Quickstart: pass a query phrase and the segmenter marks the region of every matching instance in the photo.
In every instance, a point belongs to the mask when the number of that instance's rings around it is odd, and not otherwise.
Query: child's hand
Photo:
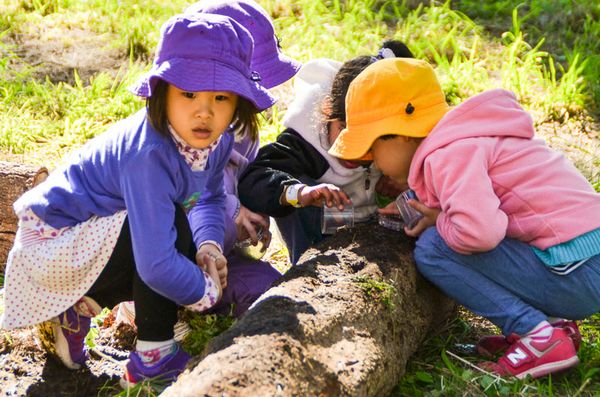
[[[405,190],[409,188],[407,183],[401,185],[401,184],[384,175],[382,175],[377,182],[375,186],[375,191],[380,195],[392,198],[396,197]]]
[[[196,263],[215,280],[221,287],[223,289],[227,287],[227,260],[220,251],[214,244],[207,243],[200,246],[196,254]]]
[[[298,198],[299,203],[304,207],[311,205],[319,207],[326,205],[329,207],[336,206],[341,210],[344,208],[344,205],[351,205],[352,203],[346,193],[336,186],[332,184],[321,184],[314,186],[307,186],[302,188],[299,193]]]
[[[417,237],[427,228],[431,226],[435,226],[437,218],[442,211],[437,208],[431,208],[416,200],[411,199],[407,201],[408,205],[420,212],[424,216],[416,224],[413,228],[409,229],[405,226],[404,230],[407,235],[413,237]]]
[[[393,201],[386,206],[377,210],[379,214],[386,215],[391,215],[400,216],[400,213],[396,204],[395,201]]]
[[[259,239],[258,236],[259,229],[262,229],[262,234],[261,241],[263,242],[265,250],[269,246],[271,239],[271,234],[269,231],[270,222],[268,217],[262,214],[252,212],[252,211],[240,204],[240,210],[238,215],[235,220],[237,232],[237,240],[240,241],[250,238],[253,244],[256,245]]]

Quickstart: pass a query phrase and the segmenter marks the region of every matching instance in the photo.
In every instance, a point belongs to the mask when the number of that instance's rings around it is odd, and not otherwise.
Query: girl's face
[[[328,123],[328,133],[329,147],[331,147],[346,125],[345,121],[337,120],[333,120]],[[339,163],[346,168],[353,169],[359,167],[362,163],[348,160],[338,159]]]
[[[382,173],[400,184],[406,184],[412,159],[419,144],[420,140],[410,138],[402,136],[398,136],[391,139],[377,139],[371,147],[371,152],[376,166],[380,169]]]
[[[333,120],[328,123],[328,132],[329,146],[331,147],[341,132],[345,127],[345,122],[340,120]]]
[[[230,92],[211,91],[191,92],[181,90],[173,85],[169,84],[167,92],[167,117],[170,124],[184,141],[192,147],[198,149],[205,148],[215,141],[228,127],[232,122],[237,106],[238,96]]]

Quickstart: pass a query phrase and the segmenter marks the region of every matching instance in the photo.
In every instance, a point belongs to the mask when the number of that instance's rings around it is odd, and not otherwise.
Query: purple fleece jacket
[[[223,171],[233,146],[233,138],[229,133],[224,134],[220,143],[210,155],[205,170],[193,172],[178,152],[171,138],[160,135],[146,119],[146,110],[142,109],[89,142],[63,166],[52,173],[46,181],[22,196],[14,205],[15,211],[29,207],[45,222],[56,228],[75,225],[94,216],[109,216],[121,210],[127,210],[132,239],[133,250],[139,275],[150,288],[181,305],[193,304],[203,296],[205,287],[201,268],[175,250],[176,230],[174,226],[175,202],[190,209],[188,215],[196,245],[210,239],[223,245],[225,201],[223,182]]]

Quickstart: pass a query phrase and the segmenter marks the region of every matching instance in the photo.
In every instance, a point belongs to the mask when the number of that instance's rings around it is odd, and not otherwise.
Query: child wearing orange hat
[[[324,206],[353,205],[354,222],[367,222],[377,210],[377,198],[384,196],[395,197],[404,187],[398,186],[387,177],[383,177],[368,158],[358,161],[343,161],[329,155],[327,151],[345,124],[345,98],[350,82],[367,66],[387,57],[413,57],[405,43],[395,40],[385,40],[376,56],[361,55],[343,63],[325,58],[315,59],[306,63],[295,77],[294,90],[294,99],[290,104],[283,120],[284,129],[278,136],[276,141],[261,147],[254,161],[250,163],[240,178],[238,191],[241,202],[253,212],[266,214],[274,218],[281,236],[288,250],[291,263],[295,265],[303,253],[312,245],[327,237],[321,230]]]
[[[409,205],[424,215],[412,229],[404,229],[408,236],[418,237],[414,258],[419,271],[429,280],[470,310],[488,319],[501,328],[505,337],[487,337],[479,346],[481,351],[489,353],[504,352],[498,362],[484,362],[483,367],[502,375],[538,377],[578,365],[577,349],[581,338],[576,322],[563,319],[581,319],[600,311],[600,203],[600,197],[585,178],[560,154],[549,149],[542,140],[535,139],[531,116],[518,104],[513,92],[497,89],[479,94],[450,110],[432,67],[422,60],[397,59],[380,60],[367,68],[352,82],[346,97],[347,125],[328,152],[343,159],[357,159],[370,152],[378,169],[397,182],[410,184],[420,201],[410,200]]]

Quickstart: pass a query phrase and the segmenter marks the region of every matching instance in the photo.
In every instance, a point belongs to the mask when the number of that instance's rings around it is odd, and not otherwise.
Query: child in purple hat
[[[273,24],[266,10],[253,0],[202,0],[188,7],[184,13],[207,13],[227,16],[233,19],[249,31],[254,41],[254,50],[251,63],[251,69],[257,72],[261,78],[260,84],[269,89],[284,83],[294,76],[299,70],[301,66],[300,62],[283,54],[280,47],[279,41],[275,33]]]
[[[255,159],[259,148],[258,134],[236,134],[233,150],[225,170],[224,182],[227,198],[226,202],[225,239],[224,252],[228,261],[228,287],[224,289],[222,301],[210,311],[226,314],[231,313],[238,316],[245,312],[252,303],[277,279],[281,276],[268,262],[243,256],[235,248],[235,243],[249,238],[254,244],[258,242],[259,229],[263,230],[262,237],[265,249],[270,241],[269,224],[269,216],[251,211],[241,204],[238,198],[238,180],[247,165]],[[301,66],[299,62],[283,54],[271,20],[268,14],[259,4],[251,0],[203,0],[188,7],[185,12],[190,14],[205,13],[229,16],[249,31],[254,41],[254,49],[251,62],[251,68],[260,79],[258,83],[267,88],[272,88],[289,80],[297,73]]]
[[[152,68],[131,91],[146,98],[146,107],[88,143],[67,163],[51,174],[47,180],[15,201],[14,208],[19,218],[19,228],[8,261],[5,280],[5,309],[0,324],[6,330],[41,323],[48,347],[70,368],[79,368],[85,361],[84,339],[90,327],[90,317],[98,313],[101,307],[111,307],[124,300],[135,301],[138,338],[135,350],[131,352],[122,384],[129,386],[147,378],[174,380],[190,358],[172,339],[179,305],[201,312],[216,304],[227,281],[227,260],[223,254],[225,201],[223,174],[234,140],[229,128],[256,134],[257,113],[273,105],[274,99],[257,81],[250,68],[253,43],[248,31],[227,16],[197,15],[175,15],[162,26],[160,41]]]

